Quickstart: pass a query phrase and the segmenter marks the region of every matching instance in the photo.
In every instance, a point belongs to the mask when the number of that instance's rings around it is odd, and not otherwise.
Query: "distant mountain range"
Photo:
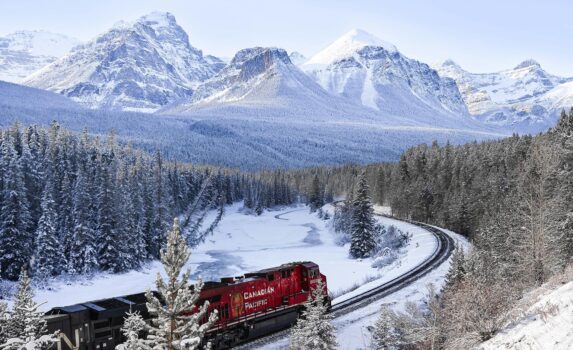
[[[63,35],[52,33],[45,31],[18,31],[0,38],[0,80],[11,82],[19,82],[27,76],[53,62],[67,53],[75,46],[80,44],[80,40]]]
[[[570,108],[573,104],[573,78],[567,78],[551,75],[544,70],[539,63],[533,60],[527,60],[521,63],[514,68],[494,73],[485,73],[479,74],[467,72],[450,59],[434,66],[440,75],[454,79],[458,86],[469,111],[473,117],[486,123],[517,131],[538,131],[546,129],[554,125],[559,112],[563,108]]]
[[[207,55],[190,44],[188,36],[170,13],[154,12],[129,23],[122,22],[85,44],[64,36],[42,32],[19,32],[0,39],[0,62],[10,62],[0,66],[0,80],[17,81],[25,85],[59,93],[87,108],[210,117],[280,118],[374,120],[382,125],[421,126],[444,128],[533,132],[546,129],[553,124],[560,109],[568,106],[573,100],[572,79],[549,75],[534,61],[526,61],[513,69],[491,74],[469,73],[450,60],[432,67],[402,54],[396,46],[361,30],[352,30],[308,59],[298,51],[289,53],[279,48],[251,48],[240,50],[231,61]]]

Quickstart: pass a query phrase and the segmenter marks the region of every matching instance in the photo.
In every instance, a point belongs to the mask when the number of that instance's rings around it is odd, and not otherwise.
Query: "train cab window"
[[[221,298],[221,295],[215,295],[209,298],[210,303],[220,302]]]
[[[268,281],[274,281],[274,274],[268,274],[267,277]]]
[[[302,275],[303,277],[307,277],[308,273],[307,275],[307,270],[302,270]]]
[[[290,270],[282,270],[281,272],[281,276],[282,278],[286,278],[291,277],[292,273],[292,270],[288,269]]]

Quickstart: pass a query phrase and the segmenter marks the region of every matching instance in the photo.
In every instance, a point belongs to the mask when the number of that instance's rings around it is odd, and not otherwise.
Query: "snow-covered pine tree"
[[[67,268],[70,273],[86,274],[92,272],[98,268],[97,255],[94,230],[95,222],[91,210],[93,206],[90,195],[88,191],[88,185],[83,171],[79,169],[73,193],[73,228],[70,240],[66,245],[69,246],[68,266]]]
[[[309,204],[311,212],[315,212],[324,205],[324,199],[323,192],[321,186],[320,181],[317,175],[315,175],[312,181],[311,187],[309,195]]]
[[[326,294],[324,283],[320,279],[304,304],[305,309],[297,321],[296,325],[291,329],[290,346],[290,350],[332,350],[337,348],[336,333],[335,329],[331,323],[331,317],[327,312],[327,305],[323,302]]]
[[[465,272],[465,255],[463,249],[460,245],[456,245],[453,253],[450,267],[445,277],[445,283],[444,290],[452,288],[463,279]]]
[[[118,239],[116,215],[119,215],[115,211],[115,181],[111,167],[111,162],[113,155],[108,153],[101,156],[106,159],[101,167],[100,176],[101,180],[98,198],[99,211],[98,220],[98,261],[102,269],[117,272],[122,271],[122,266],[121,245],[126,244]]]
[[[160,152],[157,151],[154,160],[154,174],[152,182],[153,217],[151,222],[152,240],[151,249],[153,257],[158,258],[160,255],[160,249],[163,245],[165,241],[165,233],[168,229],[168,212],[166,200],[166,192],[164,182],[163,172],[164,170],[162,157]]]
[[[125,343],[121,344],[116,347],[116,350],[152,350],[152,347],[147,345],[140,337],[140,333],[145,330],[147,325],[144,319],[139,313],[135,312],[128,312],[121,330],[126,340]]]
[[[195,306],[199,299],[203,283],[200,279],[193,287],[189,286],[190,269],[186,270],[179,278],[183,268],[188,261],[190,254],[186,241],[182,236],[178,219],[174,219],[173,227],[168,236],[165,248],[161,250],[161,260],[168,278],[165,282],[160,274],[157,275],[156,288],[163,302],[149,290],[146,295],[147,299],[147,308],[151,316],[151,324],[147,327],[148,337],[141,342],[154,349],[177,350],[189,350],[198,348],[206,332],[217,319],[216,311],[207,316],[208,310],[208,301],[199,307]],[[195,309],[196,313],[188,314],[189,311]],[[201,324],[204,319],[208,320]]]
[[[352,205],[351,243],[350,250],[351,256],[355,258],[363,258],[369,256],[375,247],[376,243],[374,211],[372,205],[369,195],[369,188],[365,174],[363,171],[359,177],[355,196]]]
[[[0,349],[5,350],[43,350],[48,349],[56,340],[55,336],[47,334],[46,323],[41,312],[38,311],[39,305],[34,302],[33,298],[33,294],[30,288],[30,280],[25,269],[22,269],[20,277],[19,287],[16,295],[11,316],[6,334],[8,338],[4,344],[0,345]]]
[[[28,231],[31,219],[30,215],[21,163],[13,144],[10,139],[3,139],[1,157],[4,158],[3,190],[0,196],[0,277],[12,280],[17,279],[22,268],[28,264],[32,255],[33,240]]]
[[[402,342],[396,328],[396,321],[399,317],[387,306],[383,306],[380,314],[374,326],[372,337],[371,348],[377,350],[390,350],[397,349],[402,343]]]
[[[0,302],[0,344],[4,344],[7,339],[9,322],[8,306],[6,303]]]
[[[35,277],[42,281],[59,273],[64,265],[61,252],[61,245],[59,241],[59,235],[57,231],[57,216],[55,204],[51,191],[51,181],[48,181],[45,188],[41,206],[42,212],[36,232],[36,239],[35,252],[33,262],[33,272]]]

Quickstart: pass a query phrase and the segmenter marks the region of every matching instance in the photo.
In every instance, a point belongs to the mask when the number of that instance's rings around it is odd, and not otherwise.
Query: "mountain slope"
[[[418,125],[410,120],[390,115],[382,116],[376,112],[330,94],[323,89],[309,77],[292,64],[286,51],[282,49],[257,47],[239,51],[228,65],[215,76],[197,87],[192,97],[161,110],[163,114],[184,114],[197,116],[279,118],[293,121],[302,119],[354,121],[368,119],[382,121],[388,125]]]
[[[0,80],[11,82],[18,82],[34,72],[48,65],[63,56],[75,46],[81,43],[79,40],[60,34],[51,33],[46,31],[18,31],[0,38]]]
[[[469,111],[473,116],[488,123],[519,131],[540,131],[552,126],[560,109],[568,106],[573,97],[573,90],[570,85],[564,84],[573,80],[548,74],[535,60],[527,60],[521,63],[514,68],[494,73],[471,73],[466,71],[449,59],[435,66],[440,75],[454,79],[459,87]]]
[[[110,30],[87,43],[76,48],[68,55],[30,76],[23,82],[27,85],[60,93],[90,108],[102,108],[118,110],[152,111],[175,100],[192,95],[193,88],[223,67],[221,61],[211,57],[204,57],[201,51],[191,46],[186,33],[176,22],[174,16],[168,13],[154,12],[139,19],[133,23],[120,23]]]
[[[0,81],[0,106],[14,108],[18,109],[24,107],[31,109],[36,108],[47,110],[50,109],[63,109],[74,110],[82,108],[71,100],[63,96],[47,91],[7,82]]]
[[[442,78],[426,64],[403,56],[394,45],[385,42],[361,30],[354,30],[347,33],[303,64],[301,68],[327,91],[386,114],[396,115],[419,122],[444,127],[455,127],[472,124],[465,105],[454,81]]]

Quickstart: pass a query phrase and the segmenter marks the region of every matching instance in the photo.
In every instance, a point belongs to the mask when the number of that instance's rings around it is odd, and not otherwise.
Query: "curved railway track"
[[[339,317],[369,304],[376,300],[380,299],[408,286],[428,274],[447,260],[452,252],[455,244],[453,238],[441,229],[427,224],[409,220],[400,220],[420,227],[432,233],[438,243],[435,250],[426,260],[407,272],[381,285],[360,294],[347,299],[333,305],[330,311],[335,319]],[[279,340],[288,335],[288,329],[253,340],[235,347],[235,349],[249,349],[253,347],[260,346]],[[380,214],[375,215],[396,219],[392,216]]]

